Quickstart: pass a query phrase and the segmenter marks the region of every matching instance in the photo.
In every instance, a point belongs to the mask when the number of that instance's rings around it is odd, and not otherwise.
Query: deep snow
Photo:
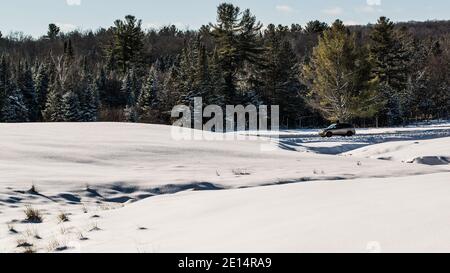
[[[284,131],[279,141],[265,137],[231,141],[175,141],[168,126],[111,123],[60,124],[0,124],[0,225],[0,252],[23,251],[16,242],[22,239],[32,242],[34,250],[44,252],[57,250],[57,245],[70,246],[63,251],[127,252],[218,251],[248,252],[323,251],[366,251],[380,248],[385,251],[449,251],[446,241],[450,234],[444,229],[450,222],[445,209],[450,188],[450,166],[446,160],[450,159],[450,129],[447,125],[362,130],[363,134],[353,138],[322,139],[311,135],[300,135]],[[25,224],[23,210],[27,203],[44,212],[44,222],[40,224]],[[62,211],[70,214],[70,222],[58,224],[57,215]],[[27,192],[33,183],[40,194]],[[7,223],[11,223],[18,233],[8,232]],[[273,150],[262,149],[263,145],[271,145]],[[32,238],[37,231],[42,239]],[[442,243],[434,237],[439,233]]]

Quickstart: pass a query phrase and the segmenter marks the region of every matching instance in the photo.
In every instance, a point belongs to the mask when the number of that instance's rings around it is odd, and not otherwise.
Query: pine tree
[[[402,93],[406,90],[408,81],[408,68],[410,61],[409,56],[409,52],[405,34],[395,32],[393,23],[385,17],[381,17],[373,28],[370,34],[371,43],[370,50],[370,56],[372,64],[372,77],[380,81],[380,88],[379,92],[386,102],[386,107],[382,110],[380,114],[382,121],[391,125],[400,123],[402,119],[401,110]]]
[[[28,122],[28,110],[25,103],[20,89],[16,88],[12,88],[7,96],[2,108],[2,116],[4,122]]]
[[[48,66],[45,64],[41,64],[38,69],[35,77],[36,95],[37,105],[37,110],[38,120],[42,120],[43,119],[42,112],[45,108],[49,87],[50,81],[50,77],[48,69]]]
[[[1,110],[6,102],[7,96],[7,95],[10,89],[10,81],[11,75],[8,61],[4,55],[0,58],[0,108]],[[4,120],[3,119],[1,111],[0,114],[0,121]]]
[[[202,97],[205,104],[208,104],[209,101],[213,92],[211,84],[208,55],[206,49],[198,38],[195,42],[188,46],[182,58],[180,68],[181,72],[180,79],[183,81],[180,83],[181,89],[181,103],[192,106],[196,97]]]
[[[325,31],[322,38],[319,39],[319,44],[314,50],[311,62],[304,67],[303,72],[305,79],[310,87],[310,92],[308,96],[310,104],[324,115],[325,119],[334,120],[347,121],[353,118],[373,114],[373,108],[377,106],[375,102],[376,97],[373,91],[376,83],[368,80],[367,69],[369,66],[364,63],[365,56],[361,56],[355,44],[355,38],[343,24],[341,21],[337,20],[330,29]]]
[[[52,40],[56,39],[60,32],[60,28],[56,25],[52,23],[53,24],[49,24],[48,28],[47,37],[48,38]]]
[[[86,95],[85,105],[83,111],[83,113],[82,120],[88,122],[93,122],[97,121],[100,104],[97,90],[95,84],[91,84],[87,87],[89,88],[86,90],[87,97]]]
[[[207,103],[220,106],[225,106],[226,102],[226,90],[227,88],[222,69],[221,68],[217,50],[214,50],[211,58],[209,63],[210,77],[210,82],[212,90]]]
[[[126,74],[123,80],[122,85],[121,91],[124,95],[126,98],[126,106],[124,110],[125,120],[129,122],[137,122],[138,120],[138,116],[136,106],[136,99],[137,93],[135,80],[134,76],[134,72],[131,70],[126,73]]]
[[[227,104],[232,102],[236,99],[237,72],[244,67],[245,62],[253,63],[257,63],[262,50],[259,39],[260,37],[260,30],[262,26],[251,13],[248,9],[241,13],[240,8],[233,5],[224,3],[218,7],[217,23],[209,25],[213,28],[211,33],[215,41],[218,60],[222,71],[225,84],[225,93]]]
[[[63,95],[61,103],[62,115],[62,117],[63,121],[68,122],[77,122],[81,120],[80,113],[79,108],[80,110],[79,99],[76,93],[72,91],[69,91]]]
[[[111,63],[110,68],[118,68],[121,72],[125,72],[132,67],[138,67],[142,62],[142,54],[144,34],[141,27],[142,21],[137,19],[133,16],[129,15],[125,17],[125,21],[119,20],[115,21],[113,30],[114,34],[112,45],[107,52]]]
[[[19,74],[17,78],[17,86],[22,94],[25,105],[28,110],[28,120],[33,122],[38,121],[38,114],[39,108],[36,93],[35,86],[32,73],[31,68],[27,63],[22,69],[19,64]]]
[[[178,104],[180,100],[179,73],[179,68],[174,64],[169,70],[163,80],[159,96],[159,107],[162,121],[166,124],[170,124],[171,118],[171,111],[174,106]]]
[[[137,105],[137,110],[139,117],[139,121],[144,122],[159,122],[160,119],[158,113],[159,103],[158,99],[159,85],[157,73],[156,68],[152,67],[149,73],[149,75],[142,89],[142,91],[139,97]]]
[[[328,29],[329,27],[326,23],[315,20],[316,21],[311,21],[306,24],[304,32],[307,34],[314,34],[321,33]]]
[[[62,100],[63,99],[62,95],[62,91],[60,86],[58,82],[55,82],[50,86],[46,103],[45,108],[43,112],[43,115],[44,121],[51,122],[59,122],[64,121],[63,113]]]
[[[300,113],[304,112],[305,105],[299,93],[300,87],[300,82],[298,77],[299,73],[297,58],[290,43],[286,38],[287,31],[277,30],[274,25],[269,25],[265,32],[265,38],[266,42],[265,46],[264,61],[259,74],[259,81],[261,85],[261,96],[265,104],[270,105],[279,105],[281,121],[287,126],[289,126],[289,120],[294,121],[300,116]]]
[[[98,86],[96,81],[94,81],[88,68],[86,64],[86,59],[84,62],[82,75],[78,89],[80,109],[79,113],[80,117],[80,121],[89,122],[93,122],[97,121],[99,107],[99,103]]]

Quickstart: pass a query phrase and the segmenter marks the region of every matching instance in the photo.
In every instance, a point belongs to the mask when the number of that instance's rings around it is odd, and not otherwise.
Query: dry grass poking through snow
[[[59,215],[58,213],[58,218],[57,216],[59,223],[69,222],[70,220],[67,214],[63,212],[62,211]]]
[[[24,212],[26,216],[26,217],[25,221],[31,223],[42,223],[43,221],[43,217],[40,211],[31,207],[32,206],[26,206],[26,208]]]

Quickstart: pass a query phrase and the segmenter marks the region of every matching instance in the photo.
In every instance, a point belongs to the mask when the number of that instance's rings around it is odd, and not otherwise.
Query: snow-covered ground
[[[443,124],[416,127],[358,130],[359,136],[348,138],[320,139],[311,134],[283,132],[280,140],[252,137],[248,140],[222,141],[192,140],[174,141],[169,126],[110,123],[62,124],[0,124],[0,226],[0,252],[21,252],[28,248],[16,246],[26,241],[34,251],[133,252],[199,252],[203,251],[238,252],[378,251],[450,251],[450,233],[447,229],[450,219],[446,208],[450,205],[450,124]],[[26,204],[43,212],[43,223],[33,224],[23,222]],[[71,220],[60,224],[57,217],[63,211]],[[38,192],[28,191],[33,184]],[[263,149],[270,144],[274,149]]]

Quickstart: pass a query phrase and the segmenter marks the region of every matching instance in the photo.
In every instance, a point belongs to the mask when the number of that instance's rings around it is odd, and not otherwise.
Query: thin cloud
[[[80,6],[81,4],[81,0],[66,0],[67,5],[72,6]]]
[[[55,23],[60,29],[62,32],[67,33],[78,29],[79,28],[75,25],[68,23]]]
[[[366,5],[364,6],[355,8],[355,11],[359,13],[377,13],[382,12],[381,5],[382,5],[382,1],[380,0],[366,0]]]
[[[367,5],[370,6],[381,6],[382,2],[381,0],[367,0]]]
[[[295,10],[290,6],[286,5],[277,5],[275,8],[277,11],[285,13],[291,13]]]

